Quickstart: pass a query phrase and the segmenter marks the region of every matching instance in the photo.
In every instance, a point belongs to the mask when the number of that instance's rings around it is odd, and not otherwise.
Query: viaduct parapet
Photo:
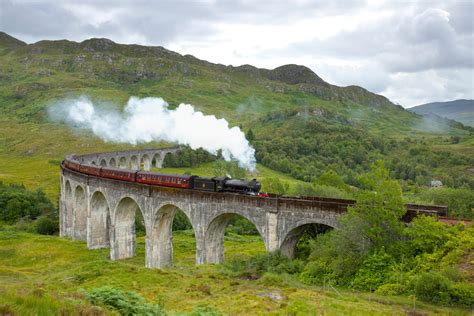
[[[293,257],[296,244],[308,224],[319,224],[337,228],[339,216],[347,211],[347,207],[355,203],[350,200],[338,200],[318,198],[307,199],[286,197],[265,197],[245,195],[233,193],[220,193],[156,186],[110,179],[94,176],[71,170],[61,165],[60,224],[60,235],[87,241],[88,249],[110,248],[110,259],[116,260],[134,257],[136,252],[135,218],[140,212],[143,217],[146,231],[146,268],[162,268],[171,266],[173,257],[172,228],[173,219],[178,209],[186,215],[191,223],[196,241],[196,263],[221,263],[224,259],[224,235],[226,226],[235,214],[243,216],[255,225],[268,251],[280,250],[289,257]],[[178,148],[128,151],[75,156],[75,159],[86,165],[109,166],[134,170],[142,169],[150,170],[153,161],[155,167],[161,167],[166,154],[177,152]],[[436,212],[436,207],[415,206],[414,210],[428,209]]]

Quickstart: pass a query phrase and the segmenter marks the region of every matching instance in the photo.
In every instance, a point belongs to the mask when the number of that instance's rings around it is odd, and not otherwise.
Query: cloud
[[[302,64],[311,68],[325,80],[338,85],[360,85],[374,92],[383,94],[405,106],[430,101],[446,100],[455,97],[472,98],[473,75],[474,5],[473,1],[439,0],[403,2],[397,1],[252,1],[247,0],[231,1],[207,0],[200,1],[102,0],[65,1],[41,0],[0,0],[0,29],[28,42],[46,39],[69,39],[79,41],[92,37],[106,37],[121,43],[136,43],[146,45],[158,45],[216,63],[239,65],[250,64],[260,67],[271,68],[290,63]],[[410,82],[416,86],[404,86]]]

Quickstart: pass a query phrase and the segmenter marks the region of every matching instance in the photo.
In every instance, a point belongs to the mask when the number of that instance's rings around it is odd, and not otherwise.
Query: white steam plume
[[[224,119],[218,119],[213,115],[205,115],[201,112],[197,112],[190,104],[181,104],[174,110],[168,109],[168,104],[161,98],[143,98],[131,97],[122,113],[112,110],[106,111],[96,107],[86,96],[75,100],[61,102],[56,106],[50,109],[50,113],[54,118],[63,120],[72,125],[91,130],[100,138],[106,141],[135,144],[156,141],[165,141],[188,145],[194,149],[201,147],[215,155],[220,148],[225,160],[236,159],[240,166],[251,171],[255,171],[255,151],[249,144],[243,132],[237,127],[230,128],[228,122]]]

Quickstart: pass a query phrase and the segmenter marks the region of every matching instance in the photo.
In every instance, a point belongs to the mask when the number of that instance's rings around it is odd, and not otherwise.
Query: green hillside
[[[236,67],[213,64],[188,55],[183,56],[164,48],[117,44],[107,39],[92,39],[79,43],[65,40],[57,41],[42,41],[28,45],[3,33],[0,37],[0,158],[2,165],[0,179],[31,183],[30,178],[44,179],[40,165],[55,170],[49,161],[59,160],[70,152],[80,153],[129,148],[130,145],[105,143],[89,133],[73,130],[63,124],[52,122],[48,117],[47,108],[60,100],[85,95],[93,100],[105,102],[119,108],[123,107],[130,96],[146,97],[155,96],[163,97],[173,108],[182,102],[191,104],[205,113],[225,118],[233,125],[240,125],[245,133],[251,129],[255,137],[250,143],[256,148],[257,163],[303,181],[312,181],[328,169],[336,170],[348,184],[359,186],[358,175],[367,171],[370,163],[378,159],[385,159],[394,177],[409,185],[428,185],[432,179],[439,179],[449,186],[474,188],[474,162],[473,129],[451,121],[440,120],[427,122],[423,117],[407,111],[383,97],[356,86],[340,87],[330,85],[305,66],[287,65],[272,70],[260,69],[247,65]],[[55,191],[53,180],[41,185],[48,191]],[[144,148],[164,144],[145,144]],[[22,164],[33,168],[21,168]]]

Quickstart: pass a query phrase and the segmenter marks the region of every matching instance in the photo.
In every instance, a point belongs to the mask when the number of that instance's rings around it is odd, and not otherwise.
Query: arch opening
[[[237,213],[224,213],[214,218],[206,229],[204,245],[205,263],[220,263],[224,262],[225,250],[224,243],[227,243],[229,249],[238,259],[243,259],[247,256],[265,252],[265,243],[262,232],[256,224],[247,218]],[[247,247],[250,242],[253,247]],[[248,249],[254,250],[249,253]],[[251,236],[253,237],[246,237],[243,235]]]
[[[194,233],[191,223],[187,215],[175,205],[168,204],[159,208],[156,213],[155,219],[152,226],[149,241],[149,246],[147,256],[147,267],[152,268],[164,268],[172,266],[175,253],[174,254],[173,233],[179,231],[179,240],[178,247],[186,249],[192,248],[195,249],[195,241],[190,243],[189,233],[190,229]],[[194,257],[186,257],[186,253],[183,263],[194,263]]]
[[[105,159],[102,159],[100,162],[100,166],[102,167],[106,167],[107,165],[107,163]]]
[[[87,205],[85,191],[81,186],[77,186],[75,190],[74,209],[74,223],[73,228],[74,226],[73,239],[85,240],[87,232]]]
[[[94,249],[105,248],[110,246],[110,229],[111,225],[110,221],[110,213],[109,206],[105,197],[99,190],[92,195],[90,203],[90,216],[88,228],[89,232],[88,237],[88,249]]]
[[[296,227],[289,231],[282,243],[280,247],[281,253],[291,259],[300,258],[305,258],[309,255],[310,251],[310,242],[316,239],[318,235],[325,233],[333,228],[324,224],[316,223],[307,223]]]
[[[64,208],[65,206],[64,215],[63,214],[64,218],[65,229],[63,230],[65,235],[68,236],[72,237],[72,235],[74,219],[73,204],[74,204],[72,190],[69,180],[67,180],[65,184],[65,193]]]
[[[111,248],[111,259],[116,260],[130,258],[134,257],[136,254],[136,215],[141,216],[141,210],[137,203],[131,198],[125,196],[118,204],[116,208],[115,215],[114,224],[110,242]]]
[[[112,168],[115,168],[117,165],[115,158],[111,158],[109,162],[109,166]]]
[[[151,169],[151,161],[150,157],[146,154],[142,156],[140,162],[140,169],[146,171],[150,171]]]
[[[151,162],[151,168],[160,168],[160,155],[158,154],[154,154],[156,155],[153,155]]]
[[[127,161],[126,157],[121,157],[119,160],[118,167],[121,169],[127,169]]]
[[[138,161],[138,160],[137,156],[131,156],[130,161],[130,166],[131,170],[139,170],[140,168]]]

